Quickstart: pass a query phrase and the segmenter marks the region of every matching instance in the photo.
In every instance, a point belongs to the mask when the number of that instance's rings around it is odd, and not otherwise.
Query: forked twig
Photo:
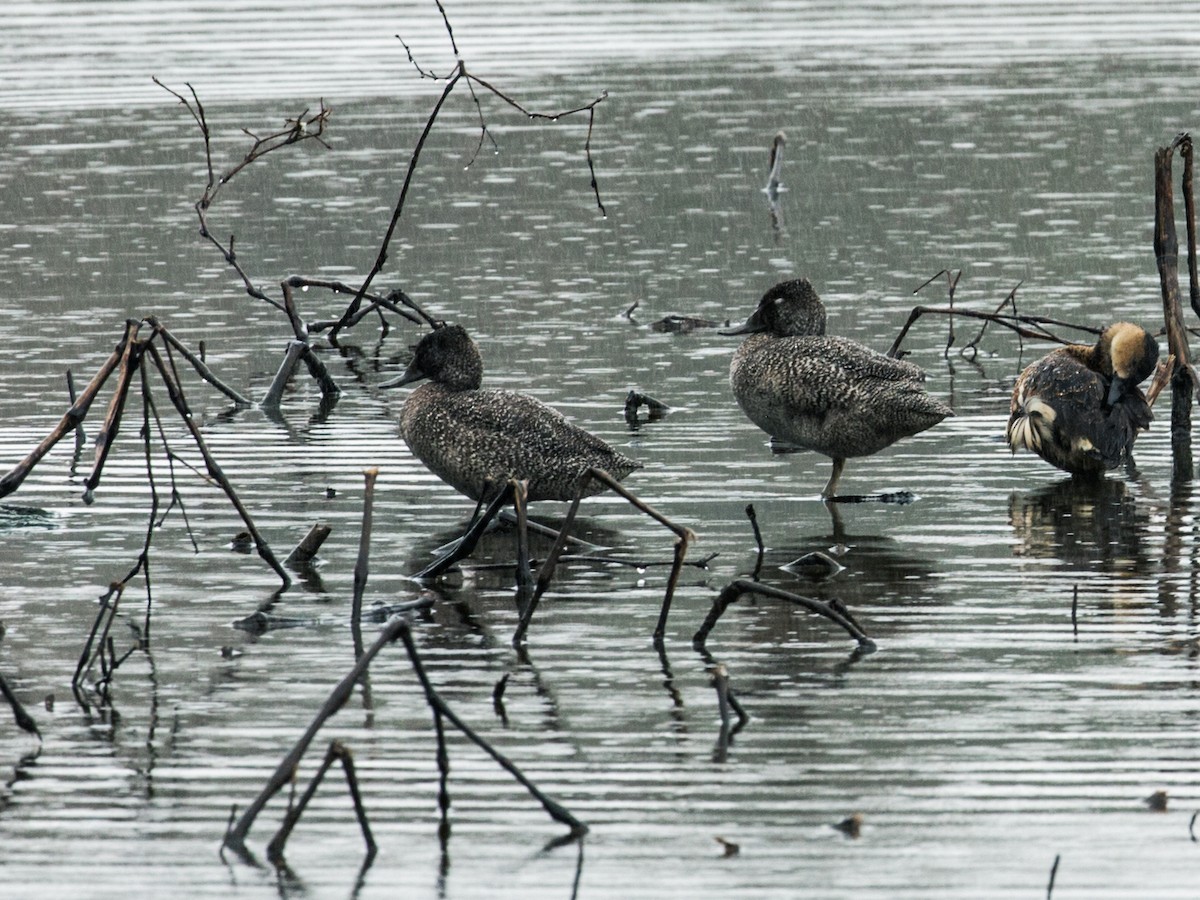
[[[341,762],[358,821],[367,847],[367,861],[373,860],[377,852],[377,846],[371,831],[362,799],[352,755],[349,749],[338,740],[330,742],[324,759],[297,803],[290,807],[279,829],[268,845],[267,850],[268,859],[277,867],[282,866],[284,861],[283,850],[288,838],[304,812],[331,765],[336,760]]]
[[[663,639],[673,596],[681,571],[688,544],[696,538],[690,529],[676,524],[640,499],[602,469],[591,467],[581,477],[578,490],[560,529],[559,535],[539,570],[536,586],[527,606],[523,611],[512,640],[514,647],[524,643],[525,634],[539,601],[549,584],[589,481],[593,479],[600,482],[626,500],[632,505],[677,535],[674,562],[669,576],[659,617],[653,636],[655,643],[660,644]]]
[[[569,840],[581,839],[588,832],[588,827],[572,815],[566,808],[543,793],[509,760],[475,732],[453,712],[433,687],[425,671],[412,638],[411,629],[406,621],[400,620],[398,633],[407,650],[416,675],[425,693],[427,702],[437,717],[443,717],[491,757],[529,792],[543,807],[550,816],[570,829]],[[444,736],[439,728],[439,738],[444,741]],[[442,771],[448,771],[448,765]],[[440,742],[439,747],[445,748]]]
[[[841,605],[817,600],[745,579],[737,579],[720,592],[704,622],[693,637],[693,647],[698,651],[703,651],[709,634],[728,607],[746,594],[753,593],[793,603],[828,619],[843,628],[865,650],[874,650],[874,643]]]

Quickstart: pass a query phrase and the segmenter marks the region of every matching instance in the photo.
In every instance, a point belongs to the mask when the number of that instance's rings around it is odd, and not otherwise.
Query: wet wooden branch
[[[391,241],[398,225],[419,159],[439,113],[459,80],[463,77],[466,69],[460,60],[444,87],[414,147],[398,198],[375,260],[370,270],[339,320],[330,330],[329,339],[335,343],[339,332],[346,327],[358,312],[366,293],[374,279],[382,270],[387,260]]]
[[[1175,148],[1184,145],[1190,157],[1191,137],[1184,134],[1177,137],[1172,145],[1157,149],[1155,156],[1155,214],[1154,251],[1159,275],[1169,353],[1175,357],[1176,367],[1172,383],[1171,432],[1174,480],[1191,480],[1193,472],[1191,445],[1191,414],[1192,398],[1196,385],[1191,365],[1187,334],[1183,321],[1178,276],[1178,240],[1176,234],[1171,160]]]
[[[1197,255],[1197,235],[1195,201],[1193,186],[1193,145],[1189,135],[1179,142],[1181,156],[1184,166],[1182,181],[1182,187],[1184,198],[1189,267],[1189,293],[1190,305],[1195,315],[1200,316],[1200,268],[1196,265]]]
[[[235,164],[218,178],[215,174],[212,155],[211,134],[202,103],[192,85],[186,84],[190,97],[185,96],[153,78],[154,83],[175,97],[188,111],[201,130],[208,176],[204,190],[194,205],[199,221],[201,237],[213,245],[241,280],[248,295],[285,312],[284,304],[268,295],[254,284],[237,258],[234,235],[230,235],[226,246],[209,229],[208,214],[222,187],[233,179],[241,171],[271,153],[302,141],[315,140],[323,146],[328,147],[322,138],[332,110],[321,101],[319,110],[312,114],[308,108],[296,116],[286,120],[283,129],[261,137],[246,129],[242,131],[253,140],[251,148],[240,161]]]
[[[387,310],[396,314],[415,324],[433,327],[437,319],[425,310],[400,289],[393,289],[386,297],[366,291],[363,296],[368,303],[360,308],[342,327],[346,328],[353,327],[365,317],[380,310]],[[293,287],[320,287],[341,294],[357,295],[358,290],[341,282],[292,276],[287,283]],[[309,332],[316,333],[328,330],[342,322],[341,318],[330,320],[316,320],[308,322]],[[383,331],[387,331],[385,319]]]
[[[95,439],[95,462],[91,473],[84,483],[83,501],[89,505],[94,499],[94,489],[99,483],[103,468],[118,433],[121,419],[133,375],[140,365],[141,355],[147,346],[146,342],[138,339],[140,323],[127,322],[128,336],[120,362],[118,382],[110,401],[104,422]]]
[[[753,593],[790,602],[828,619],[841,627],[865,649],[874,649],[874,643],[843,607],[795,594],[752,581],[738,578],[720,592],[704,622],[693,638],[693,647],[698,651],[703,651],[708,636],[728,607],[746,594]]]
[[[284,864],[283,850],[288,838],[304,812],[334,760],[341,762],[347,785],[367,848],[367,860],[373,860],[378,849],[370,828],[360,790],[351,752],[344,744],[335,740],[330,743],[324,759],[297,803],[289,809],[279,829],[268,845],[267,850],[268,859],[278,868]]]
[[[181,385],[173,368],[168,366],[152,343],[147,348],[153,359],[173,404],[180,415],[204,461],[209,474],[223,490],[242,520],[254,541],[259,556],[276,572],[285,587],[291,584],[291,578],[275,557],[268,544],[260,532],[223,471],[209,450],[197,423],[184,397]]]
[[[77,402],[77,396],[72,372],[69,368],[66,372],[66,378],[68,395],[72,408]],[[82,426],[82,422],[77,422],[74,431],[75,435],[76,451],[78,454],[86,442],[86,435]]]
[[[578,491],[563,522],[558,537],[540,568],[534,592],[520,618],[512,640],[514,647],[522,644],[534,612],[552,577],[589,481],[597,480],[628,501],[633,506],[676,534],[675,557],[665,592],[659,618],[653,636],[656,645],[662,642],[673,597],[689,543],[695,540],[695,535],[690,529],[678,525],[640,499],[602,469],[590,467],[581,478]]]
[[[369,561],[370,543],[373,521],[373,507],[374,491],[379,471],[376,466],[364,470],[364,488],[363,515],[360,533],[359,549],[353,574],[353,583],[351,625],[353,635],[356,659],[361,658],[364,651],[361,630],[362,605],[369,572]]]
[[[109,634],[128,580],[125,581],[114,582],[100,599],[100,606],[78,662],[72,681],[72,688],[77,697],[81,697],[83,677],[102,658],[109,644]],[[110,680],[111,668],[105,671],[105,681]]]
[[[315,523],[307,534],[288,555],[282,563],[291,568],[303,568],[310,564],[331,532],[331,527],[323,523]]]
[[[412,638],[411,629],[406,621],[400,620],[399,635],[408,653],[415,673],[425,693],[426,700],[436,715],[443,717],[452,724],[466,737],[491,757],[535,798],[552,818],[569,827],[571,840],[581,838],[588,830],[587,826],[572,815],[566,808],[543,793],[509,760],[459,718],[440,696],[428,678]]]
[[[17,489],[40,460],[45,457],[63,436],[77,428],[87,414],[92,403],[107,379],[120,364],[129,342],[132,323],[127,322],[125,333],[113,352],[48,436],[23,460],[0,479],[0,497],[6,496]]]
[[[179,340],[154,316],[148,316],[145,321],[152,325],[156,334],[174,351],[179,353],[194,369],[201,378],[233,401],[237,406],[245,408],[253,405],[250,400],[218,377],[207,365],[204,361]]]
[[[247,860],[252,858],[245,844],[247,836],[257,817],[272,797],[293,780],[301,760],[318,731],[348,700],[359,680],[377,654],[386,646],[396,640],[408,624],[398,615],[388,622],[372,646],[368,648],[346,675],[340,680],[305,731],[292,748],[284,757],[261,791],[225,834],[222,844]]]
[[[23,730],[36,736],[41,739],[40,732],[35,721],[25,708],[13,691],[4,677],[0,674],[0,693],[7,702],[12,710],[16,724]]]
[[[944,274],[947,280],[948,300],[949,305],[947,342],[944,351],[944,357],[948,357],[948,351],[955,341],[954,320],[954,297],[956,288],[962,273],[961,269],[954,273],[949,270],[941,270],[912,292],[917,294],[925,287]]]
[[[1069,344],[1074,342],[1054,334],[1042,326],[1050,326],[1070,328],[1098,335],[1102,329],[1091,326],[1081,325],[1039,316],[998,314],[960,308],[946,308],[919,306],[914,308],[886,355],[894,358],[898,357],[901,345],[909,330],[922,315],[933,314],[952,316],[954,315],[988,321],[1010,330],[1022,337],[1041,340],[1048,340],[1063,344]]]

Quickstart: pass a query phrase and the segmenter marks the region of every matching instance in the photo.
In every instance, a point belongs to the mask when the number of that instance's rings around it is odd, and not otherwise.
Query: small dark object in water
[[[254,542],[252,537],[249,532],[243,531],[234,536],[230,544],[231,551],[239,553],[249,553],[253,550]]]
[[[707,319],[689,316],[672,314],[650,324],[651,330],[662,333],[677,333],[688,334],[698,329],[722,327],[725,323]]]
[[[810,551],[780,568],[814,580],[823,580],[835,576],[846,568],[827,554],[820,551]]]
[[[821,495],[832,499],[847,458],[874,454],[902,438],[918,434],[953,414],[953,410],[924,391],[924,372],[914,364],[884,356],[856,342],[842,338],[825,336],[826,314],[822,303],[807,278],[781,282],[766,292],[745,325],[723,334],[749,334],[733,355],[730,368],[730,381],[735,397],[748,418],[776,440],[824,454],[833,460],[832,473]]]
[[[625,401],[624,414],[626,421],[631,425],[641,424],[638,415],[639,409],[644,405],[648,411],[647,421],[656,421],[662,418],[670,409],[667,405],[656,399],[635,390],[630,390]]]
[[[1160,352],[1156,340],[1139,326],[1121,321],[1105,328],[1094,346],[1075,344],[1057,349],[1025,368],[1017,380],[1012,394],[1006,438],[1013,453],[1025,447],[1056,467],[1074,475],[1095,478],[1129,459],[1138,432],[1147,429],[1153,418],[1148,402],[1138,386],[1155,370]]]
[[[722,857],[731,857],[740,854],[740,845],[736,843],[727,840],[722,837],[718,836],[713,839],[722,846],[723,850]]]
[[[1154,792],[1143,801],[1150,809],[1156,811],[1165,811],[1168,806],[1168,794],[1166,790],[1159,789]]]
[[[868,494],[859,494],[841,495],[825,498],[831,502],[846,503],[861,503],[868,502],[889,503],[899,505],[907,505],[916,501],[919,497],[914,493],[907,490],[899,490],[897,491],[883,492]]]
[[[863,816],[859,813],[854,813],[831,827],[852,838],[859,838],[861,831],[861,827],[863,823]]]
[[[782,185],[781,181],[783,158],[783,149],[786,144],[786,137],[784,131],[780,131],[774,136],[770,152],[768,180],[764,190],[771,199],[776,199]]]

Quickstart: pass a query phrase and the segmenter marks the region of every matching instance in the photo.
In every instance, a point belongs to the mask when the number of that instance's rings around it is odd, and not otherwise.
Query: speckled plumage
[[[873,454],[897,441],[927,429],[953,413],[949,407],[929,395],[923,388],[924,372],[912,363],[887,357],[853,341],[825,335],[825,309],[807,278],[775,284],[763,297],[746,325],[728,334],[751,333],[732,356],[730,379],[735,398],[749,419],[776,439],[832,457],[834,469],[822,495],[833,496],[846,458]]]
[[[1094,477],[1118,466],[1129,457],[1138,432],[1147,429],[1153,417],[1145,396],[1137,386],[1154,371],[1159,353],[1157,342],[1139,326],[1124,321],[1108,326],[1094,345],[1071,345],[1059,348],[1025,368],[1014,385],[1006,434],[1011,450],[1029,449],[1054,466],[1076,475]]]
[[[602,440],[566,420],[559,412],[531,397],[511,391],[480,389],[483,369],[478,347],[461,326],[442,326],[421,338],[412,361],[403,376],[380,387],[393,387],[429,378],[408,397],[400,416],[400,432],[411,451],[438,477],[475,501],[492,496],[512,478],[528,480],[528,500],[574,500],[582,474],[593,465],[620,480],[642,464],[617,452]],[[603,486],[593,482],[585,494],[599,493]]]

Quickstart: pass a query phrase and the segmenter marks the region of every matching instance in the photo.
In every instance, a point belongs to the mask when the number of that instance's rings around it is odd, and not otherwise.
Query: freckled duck
[[[1073,344],[1056,349],[1024,369],[1014,386],[1006,435],[1013,453],[1025,447],[1056,467],[1078,476],[1097,477],[1128,459],[1138,432],[1147,429],[1153,417],[1146,399],[1138,385],[1154,371],[1160,354],[1156,340],[1139,326],[1120,321],[1105,328],[1094,345]]]
[[[768,290],[745,325],[724,334],[749,334],[733,355],[729,377],[737,402],[751,421],[776,439],[829,456],[833,460],[832,474],[820,495],[833,498],[847,458],[874,454],[900,439],[924,431],[954,413],[949,407],[927,394],[923,387],[924,373],[917,365],[880,354],[854,341],[825,335],[825,308],[807,278],[782,282]]]
[[[537,400],[513,391],[480,389],[483,367],[477,345],[461,326],[444,325],[425,335],[416,346],[415,356],[402,376],[379,386],[389,388],[429,379],[407,398],[400,416],[400,432],[413,454],[441,479],[474,501],[489,500],[513,478],[528,480],[528,500],[574,500],[580,478],[589,467],[600,468],[619,481],[642,464],[619,453],[602,440],[569,422],[562,414]],[[586,495],[597,493],[604,487],[592,481]]]

